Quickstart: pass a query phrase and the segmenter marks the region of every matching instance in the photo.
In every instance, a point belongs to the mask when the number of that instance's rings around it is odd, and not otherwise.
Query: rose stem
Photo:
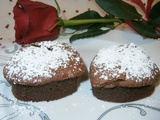
[[[62,19],[64,20],[60,19],[56,25],[52,26],[49,30],[52,31],[50,30],[54,29],[55,26],[61,26],[65,27],[74,26],[87,24],[92,23],[112,23],[113,22],[122,23],[122,20],[118,19],[88,19],[74,20],[66,20]]]
[[[80,25],[92,23],[105,23],[116,22],[121,23],[122,21],[118,19],[85,19],[81,20],[63,20],[63,24],[65,27],[72,26]]]

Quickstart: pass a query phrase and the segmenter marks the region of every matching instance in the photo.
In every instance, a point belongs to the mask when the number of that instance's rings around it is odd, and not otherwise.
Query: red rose
[[[49,31],[50,28],[58,22],[58,18],[57,11],[54,7],[51,6],[40,2],[36,2],[28,0],[18,0],[16,4],[13,9],[14,15],[15,25],[14,30],[15,28],[15,38],[16,38],[15,42],[16,42],[19,44],[25,44],[39,41],[52,40],[57,38],[59,34],[59,30],[60,30],[58,26],[54,27],[55,28],[51,30],[53,31]]]

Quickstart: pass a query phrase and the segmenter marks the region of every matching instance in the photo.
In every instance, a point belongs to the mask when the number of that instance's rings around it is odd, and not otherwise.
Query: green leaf
[[[156,30],[154,26],[145,21],[137,21],[139,22],[135,21],[131,21],[132,23],[132,25],[133,29],[134,29],[140,34],[145,37],[155,38],[160,37],[158,34],[157,36]]]
[[[136,11],[135,7],[131,6],[133,5],[128,4],[121,0],[96,0],[97,4],[104,10],[110,14],[119,18],[126,20],[140,19],[143,17]]]
[[[160,2],[159,2],[155,4],[152,8],[150,12],[149,19],[150,22],[155,25],[159,27],[160,27]]]
[[[71,43],[76,40],[78,39],[82,39],[86,38],[93,37],[103,34],[104,34],[110,31],[110,29],[104,30],[98,29],[100,30],[95,30],[84,32],[79,34],[75,34],[70,37],[70,41]]]
[[[76,20],[79,19],[77,20],[82,19],[89,19],[98,18],[102,18],[99,14],[99,13],[93,10],[89,11],[87,11],[72,18],[70,19],[75,20]]]

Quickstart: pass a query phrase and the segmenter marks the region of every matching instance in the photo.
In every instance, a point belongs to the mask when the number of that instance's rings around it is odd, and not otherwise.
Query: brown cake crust
[[[62,42],[54,41],[42,41],[44,42],[39,42],[26,45],[25,45],[11,57],[5,66],[3,70],[4,77],[5,77],[8,82],[12,85],[12,91],[16,98],[21,100],[28,101],[39,101],[46,100],[46,101],[58,99],[62,97],[66,96],[76,91],[77,87],[77,80],[80,76],[85,75],[87,71],[86,66],[79,53],[72,47],[66,43]]]
[[[147,86],[139,87],[131,87],[133,88],[125,87],[121,87],[119,86],[112,88],[109,89],[101,87],[92,87],[92,91],[94,96],[95,96],[99,99],[106,101],[113,102],[129,102],[141,99],[151,95],[154,92],[155,86],[151,85]]]
[[[154,90],[155,85],[158,80],[159,80],[160,72],[158,67],[152,60],[145,51],[141,48],[132,43],[131,44],[117,45],[109,46],[111,47],[102,48],[96,56],[95,56],[90,65],[90,79],[93,90],[93,94],[98,98],[104,100],[116,102],[127,102],[135,100],[151,95],[151,94]],[[116,94],[122,94],[123,97],[117,97],[121,95]],[[147,90],[147,92],[146,93],[143,91]],[[153,86],[151,87],[145,87],[147,86]],[[136,94],[134,93],[139,92]]]
[[[25,101],[31,101],[35,102],[42,101],[47,101],[56,100],[67,96],[70,95],[76,91],[78,86],[78,78],[72,78],[70,79],[69,79],[61,81],[54,81],[50,83],[48,83],[44,85],[32,86],[27,86],[15,84],[12,84],[12,91],[15,97],[20,100]]]

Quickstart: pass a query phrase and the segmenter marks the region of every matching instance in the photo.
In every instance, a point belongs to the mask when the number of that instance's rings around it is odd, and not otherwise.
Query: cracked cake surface
[[[117,86],[129,87],[144,86],[154,84],[157,79],[159,75],[159,71],[158,67],[144,50],[133,43],[128,44],[120,45],[115,45],[103,48],[102,48],[94,58],[91,64],[90,68],[90,72],[91,82],[93,86],[98,87],[102,86],[105,87],[111,88]]]
[[[48,83],[52,81],[62,80],[79,76],[85,72],[85,66],[83,61],[79,54],[74,48],[70,46],[66,43],[55,41],[47,41],[43,42],[39,42],[26,45],[23,46],[20,50],[15,53],[15,55],[11,57],[4,68],[4,74],[6,79],[10,82],[14,84],[29,85],[37,85],[44,84]]]

